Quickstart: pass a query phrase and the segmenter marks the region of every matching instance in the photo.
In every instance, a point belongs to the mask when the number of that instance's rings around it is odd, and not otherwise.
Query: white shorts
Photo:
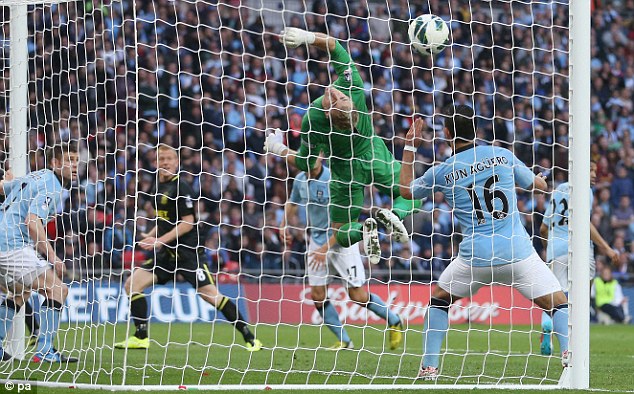
[[[559,282],[561,286],[562,291],[567,292],[569,287],[568,266],[568,254],[564,254],[566,255],[559,256],[549,262],[549,265],[552,271]],[[590,261],[590,273],[589,278],[591,282],[594,278],[596,273],[596,262],[593,256],[591,256]]]
[[[510,285],[519,291],[522,295],[531,300],[560,291],[561,287],[554,275],[537,253],[533,253],[530,257],[518,262],[504,265],[481,267],[474,267],[468,264],[460,257],[454,259],[440,276],[438,284],[442,289],[455,296],[462,297],[472,297],[481,287],[491,284],[501,284]]]
[[[365,271],[358,245],[354,245],[347,248],[336,245],[327,253],[326,263],[321,266],[319,270],[314,270],[311,265],[312,259],[309,254],[307,265],[308,282],[310,286],[324,286],[332,282],[333,277],[339,277],[345,282],[347,287],[357,288],[363,286],[366,281]],[[310,239],[308,251],[309,252],[319,248],[319,246]]]
[[[41,260],[33,248],[29,246],[21,249],[5,252],[0,252],[0,279],[7,289],[11,291],[14,284],[19,283],[29,288],[37,278],[49,269],[49,264],[45,261]]]

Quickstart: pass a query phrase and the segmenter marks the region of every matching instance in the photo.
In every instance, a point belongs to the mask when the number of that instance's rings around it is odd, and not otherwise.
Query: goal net
[[[396,243],[379,227],[381,262],[348,267],[348,276],[362,275],[360,291],[381,299],[402,323],[402,342],[392,349],[394,324],[378,316],[387,311],[354,301],[344,279],[336,278],[327,286],[327,305],[316,309],[307,270],[309,240],[318,230],[307,220],[311,210],[291,203],[293,186],[301,174],[289,161],[263,150],[267,130],[283,129],[285,145],[295,150],[301,147],[302,120],[311,105],[337,77],[328,54],[310,45],[289,50],[277,40],[280,31],[293,27],[334,36],[349,53],[361,77],[373,129],[398,161],[402,158],[406,132],[417,115],[427,120],[423,144],[416,154],[416,176],[453,154],[436,115],[445,104],[468,104],[477,114],[479,143],[507,147],[534,172],[546,175],[552,187],[566,180],[568,165],[568,1],[335,1],[95,0],[27,3],[28,65],[10,59],[12,6],[0,6],[0,129],[5,149],[1,161],[8,170],[9,134],[26,134],[30,172],[48,167],[46,148],[67,140],[79,143],[79,178],[64,195],[56,217],[46,224],[49,241],[66,266],[64,280],[69,289],[54,347],[62,354],[79,358],[79,363],[31,364],[37,346],[28,345],[24,359],[1,364],[0,379],[37,381],[40,385],[174,388],[291,385],[356,385],[369,388],[379,385],[423,387],[445,384],[484,385],[556,385],[563,371],[557,341],[550,356],[540,353],[541,310],[509,286],[494,283],[450,306],[449,329],[440,354],[439,378],[429,383],[417,379],[422,360],[423,325],[434,284],[457,252],[462,233],[445,198],[437,194],[404,221],[412,240],[404,244]],[[179,209],[192,213],[200,270],[190,271],[192,259],[171,254],[169,242],[141,243],[154,226],[185,216]],[[410,45],[407,31],[410,20],[427,12],[440,16],[451,28],[451,45],[433,58],[417,54]],[[550,196],[517,191],[522,221],[543,260],[547,256],[539,231]],[[234,325],[224,302],[212,303],[187,278],[206,281],[210,272],[214,285],[236,308],[264,349],[254,352]],[[148,349],[115,348],[138,329],[130,316],[140,296],[148,307]],[[176,195],[161,193],[160,144],[176,148],[178,165]],[[124,285],[133,270],[174,261],[153,278],[154,284],[129,298]],[[27,130],[10,130],[9,119],[20,109],[10,104],[9,91],[28,89]],[[391,207],[393,196],[381,194],[376,187],[366,187],[359,221],[372,216],[378,208]],[[43,296],[30,295],[34,319],[40,321]],[[10,86],[13,73],[28,73],[28,86]],[[328,349],[338,341],[353,343],[353,349]],[[160,209],[172,199],[177,207],[174,215]],[[16,335],[28,343],[33,332]],[[327,186],[319,197],[328,201]],[[179,194],[186,187],[192,194]]]

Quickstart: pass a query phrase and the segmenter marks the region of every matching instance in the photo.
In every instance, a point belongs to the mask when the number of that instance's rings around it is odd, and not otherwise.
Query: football
[[[416,51],[423,55],[429,56],[438,54],[448,45],[450,40],[449,35],[449,27],[443,19],[435,15],[429,14],[420,15],[411,21],[408,31],[409,37],[412,45]]]

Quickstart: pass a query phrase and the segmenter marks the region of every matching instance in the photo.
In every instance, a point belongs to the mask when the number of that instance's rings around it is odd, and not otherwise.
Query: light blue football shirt
[[[34,214],[46,222],[61,210],[63,188],[59,180],[51,170],[46,169],[33,172],[5,183],[4,188],[6,199],[0,206],[0,252],[17,250],[33,244],[25,222],[28,214]]]
[[[290,201],[296,204],[301,205],[306,207],[308,227],[310,230],[310,235],[313,241],[320,246],[326,243],[328,239],[328,230],[330,225],[328,208],[330,201],[330,197],[328,183],[330,180],[330,170],[324,165],[321,174],[315,179],[309,179],[306,172],[302,172],[296,176],[291,192]]]
[[[547,244],[547,260],[551,261],[556,258],[568,254],[569,242],[568,231],[570,191],[569,182],[561,184],[553,191],[550,202],[544,215],[543,224],[547,225],[549,230]],[[590,255],[592,260],[594,257],[594,244],[590,241]],[[594,196],[591,189],[590,194],[590,206],[592,210]]]
[[[473,266],[501,265],[520,261],[530,256],[534,251],[531,240],[520,219],[520,213],[517,207],[516,185],[525,188],[532,187],[535,175],[507,149],[493,146],[479,146],[474,148],[461,149],[445,161],[427,170],[423,176],[414,180],[411,185],[413,197],[419,199],[430,197],[435,192],[442,192],[453,210],[454,215],[460,225],[463,237],[459,250],[460,257]]]

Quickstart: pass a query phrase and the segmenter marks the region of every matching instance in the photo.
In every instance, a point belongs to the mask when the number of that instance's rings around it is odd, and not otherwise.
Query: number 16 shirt
[[[535,176],[531,170],[508,150],[504,148],[491,146],[468,147],[460,148],[447,160],[428,169],[423,176],[414,180],[411,185],[412,194],[415,199],[429,198],[436,192],[442,192],[450,205],[461,228],[463,239],[459,247],[459,255],[464,261],[473,266],[503,265],[520,261],[529,257],[534,251],[531,240],[520,219],[520,213],[517,207],[516,185],[526,189],[532,188]]]

